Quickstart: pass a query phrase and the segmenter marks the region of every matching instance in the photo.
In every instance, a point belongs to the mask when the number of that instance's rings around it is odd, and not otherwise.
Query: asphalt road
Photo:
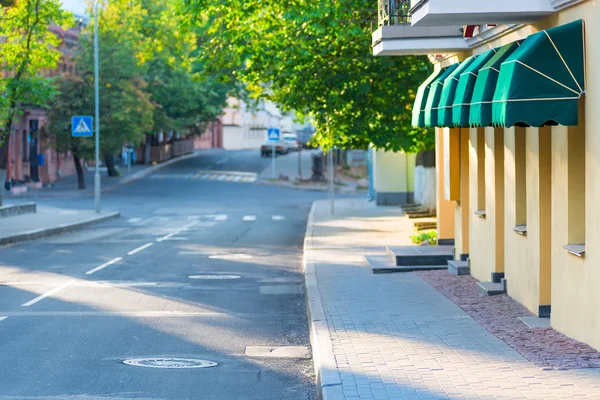
[[[0,399],[279,399],[311,399],[316,398],[312,359],[248,356],[247,346],[309,346],[301,271],[301,247],[310,203],[325,194],[256,185],[246,180],[270,165],[268,159],[261,159],[258,152],[208,152],[161,169],[156,173],[103,194],[103,207],[121,211],[121,219],[68,234],[0,249]],[[178,358],[210,361],[219,364],[210,368],[150,368],[124,364],[123,360],[140,358]],[[49,199],[50,204],[74,207],[90,207],[92,198]],[[224,178],[206,171],[228,171]],[[166,363],[180,367],[186,362]]]

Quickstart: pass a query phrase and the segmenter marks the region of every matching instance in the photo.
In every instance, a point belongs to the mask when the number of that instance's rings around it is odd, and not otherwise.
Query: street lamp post
[[[99,168],[100,159],[99,148],[100,143],[99,139],[100,135],[99,104],[99,59],[98,52],[99,54],[98,31],[98,4],[99,0],[96,0],[94,6],[94,63],[95,85],[95,165],[94,184],[95,206],[96,213],[100,213],[100,190],[101,186]]]

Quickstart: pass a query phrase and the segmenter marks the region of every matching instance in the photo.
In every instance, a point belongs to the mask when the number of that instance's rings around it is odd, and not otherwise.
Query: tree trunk
[[[117,177],[118,173],[115,167],[114,160],[114,158],[112,154],[105,154],[104,156],[106,167],[107,165],[107,172],[109,177]]]
[[[78,187],[79,190],[82,190],[86,188],[85,181],[84,171],[82,167],[80,157],[73,153],[73,157],[76,170],[77,173]]]
[[[3,201],[5,189],[6,174],[7,170],[8,161],[9,137],[6,137],[3,141],[2,146],[0,146],[0,208],[3,204]]]
[[[149,165],[151,164],[151,150],[152,140],[153,134],[147,134],[146,136],[144,154],[144,164]]]

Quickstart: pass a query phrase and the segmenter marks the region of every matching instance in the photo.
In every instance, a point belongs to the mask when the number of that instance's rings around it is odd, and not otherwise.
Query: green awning
[[[412,125],[415,127],[425,127],[424,116],[426,103],[430,89],[431,84],[443,71],[443,69],[439,69],[431,74],[419,87],[416,95],[415,100],[413,107],[412,114]]]
[[[516,51],[502,63],[492,106],[493,125],[509,127],[513,126],[574,125],[578,125],[578,100],[585,92],[585,53],[584,24],[582,19],[574,22],[536,33],[528,37]]]
[[[500,66],[519,46],[521,42],[512,42],[500,48],[479,71],[476,79],[470,104],[469,117],[469,125],[473,127],[482,127],[491,126],[492,122],[492,102],[497,82]]]
[[[460,64],[453,64],[441,72],[431,83],[424,112],[424,127],[435,127],[439,125],[437,120],[438,116],[437,109],[440,99],[444,81],[458,66]]]
[[[496,53],[498,49],[492,49],[478,55],[468,68],[465,69],[460,75],[457,85],[452,106],[452,122],[454,127],[469,127],[469,114],[471,101],[475,84],[479,71]]]
[[[452,108],[456,90],[460,75],[469,67],[476,58],[477,57],[471,56],[461,62],[455,70],[445,78],[438,106],[438,122],[437,126],[442,127],[453,127],[452,118]]]

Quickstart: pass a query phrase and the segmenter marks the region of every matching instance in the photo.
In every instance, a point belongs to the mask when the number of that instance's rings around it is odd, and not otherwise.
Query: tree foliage
[[[5,169],[7,160],[7,140],[15,117],[21,112],[24,105],[35,106],[46,106],[55,94],[55,89],[52,79],[43,76],[43,71],[56,68],[61,55],[57,48],[61,39],[52,31],[51,26],[66,28],[72,23],[72,15],[63,11],[59,0],[21,0],[15,2],[3,1],[0,7],[0,169]]]
[[[180,12],[188,17],[187,24],[201,32],[201,46],[200,59],[212,72],[229,71],[222,78],[243,83],[250,96],[267,98],[302,115],[311,115],[317,126],[317,140],[325,148],[333,146],[364,148],[369,145],[392,150],[419,151],[433,147],[433,136],[426,130],[411,127],[411,110],[417,87],[429,73],[430,65],[426,57],[373,57],[371,47],[371,24],[362,20],[367,10],[373,10],[373,0],[340,0],[333,2],[302,0],[281,1],[277,0],[224,0],[217,2],[205,0],[182,0]]]

